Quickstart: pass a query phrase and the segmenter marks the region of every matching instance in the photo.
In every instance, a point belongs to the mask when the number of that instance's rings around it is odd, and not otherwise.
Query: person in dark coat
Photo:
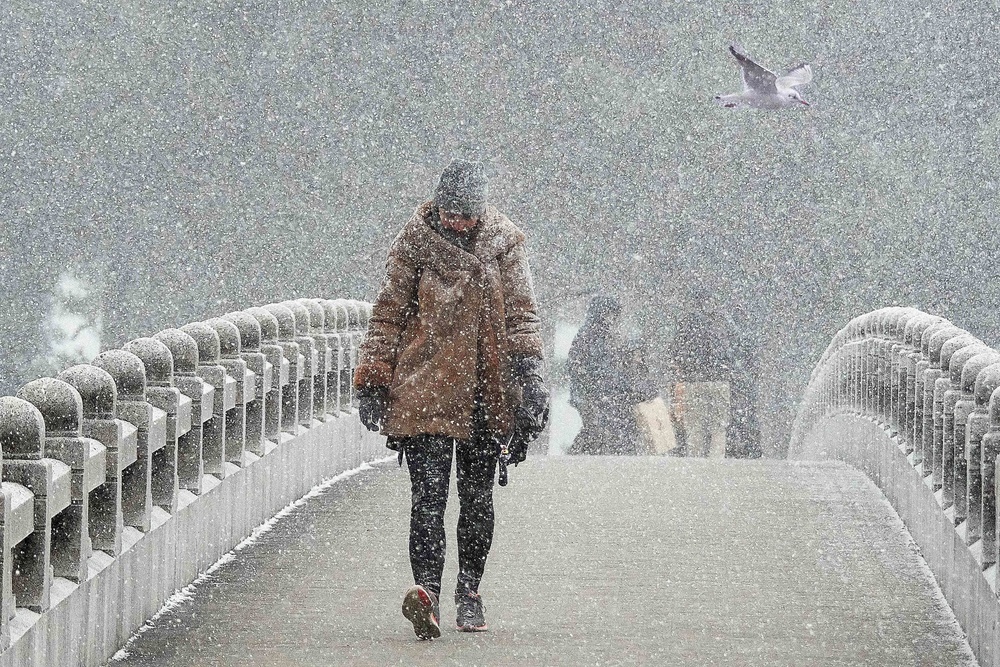
[[[510,462],[524,462],[528,444],[544,428],[548,412],[548,393],[541,378],[542,340],[523,233],[505,216],[487,202],[487,179],[481,163],[455,159],[444,171],[432,199],[418,207],[389,249],[386,278],[374,305],[354,380],[359,397],[359,417],[370,430],[380,430],[408,465],[412,495],[409,548],[414,584],[404,595],[403,612],[421,640],[440,637],[439,604],[445,554],[444,514],[454,460],[460,506],[457,534],[459,569],[455,593],[457,629],[472,632],[488,629],[479,589],[494,532],[493,485],[502,444],[510,443]]]
[[[570,383],[570,403],[581,415],[582,427],[569,449],[568,454],[587,454],[634,455],[638,453],[639,432],[634,408],[637,404],[655,397],[658,391],[650,376],[644,354],[645,348],[638,342],[626,343],[617,329],[622,305],[612,297],[600,295],[592,298],[583,324],[571,344],[568,360]]]

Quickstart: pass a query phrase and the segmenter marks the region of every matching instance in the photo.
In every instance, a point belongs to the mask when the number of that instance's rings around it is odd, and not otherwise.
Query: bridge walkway
[[[960,629],[897,516],[874,485],[858,471],[838,463],[794,464],[782,461],[716,461],[683,459],[536,457],[512,472],[511,486],[496,489],[497,534],[482,591],[492,632],[478,635],[455,633],[449,596],[455,575],[454,539],[455,503],[449,504],[449,554],[444,605],[445,634],[434,642],[417,642],[399,611],[400,596],[410,582],[406,548],[408,485],[406,472],[387,462],[337,483],[289,515],[195,587],[194,594],[160,616],[111,663],[114,667],[255,665],[273,667],[349,665],[751,665],[801,667],[805,665],[951,666],[976,664]]]

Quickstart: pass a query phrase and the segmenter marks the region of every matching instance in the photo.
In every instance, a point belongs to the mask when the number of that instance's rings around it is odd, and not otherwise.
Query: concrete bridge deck
[[[446,632],[439,641],[418,643],[399,611],[400,596],[410,582],[406,550],[408,484],[405,472],[388,462],[338,483],[291,514],[195,588],[194,596],[165,614],[126,648],[128,655],[112,662],[113,667],[258,665],[275,667],[349,665],[814,665],[943,666],[976,664],[961,631],[897,516],[874,485],[859,472],[838,463],[794,464],[782,461],[713,461],[678,459],[537,457],[512,472],[511,486],[496,491],[498,519],[496,540],[482,590],[492,631],[478,636],[453,632],[453,609],[447,604],[455,574],[454,540],[455,502],[449,506],[449,557],[443,611]]]

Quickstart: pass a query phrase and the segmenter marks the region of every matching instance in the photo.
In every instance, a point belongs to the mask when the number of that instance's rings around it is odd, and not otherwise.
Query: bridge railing
[[[16,396],[0,397],[0,450],[2,477],[0,520],[0,665],[100,665],[179,588],[189,582],[287,503],[301,496],[326,476],[357,465],[381,449],[351,415],[353,396],[350,381],[370,313],[370,304],[354,300],[299,299],[236,312],[131,341],[121,349],[106,351],[90,362],[23,385]]]
[[[982,664],[1000,665],[1000,618],[996,595],[1000,546],[997,539],[998,456],[1000,452],[1000,354],[975,336],[944,319],[912,308],[884,308],[855,318],[836,334],[813,371],[793,428],[789,458],[838,458],[864,469],[885,492],[917,540]]]

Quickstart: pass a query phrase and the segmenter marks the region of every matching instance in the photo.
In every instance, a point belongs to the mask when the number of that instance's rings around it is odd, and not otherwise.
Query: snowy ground
[[[513,471],[510,486],[496,491],[498,529],[483,587],[491,633],[470,636],[449,631],[435,643],[418,643],[398,611],[401,593],[410,582],[405,543],[409,500],[406,473],[389,462],[322,489],[214,572],[135,640],[115,667],[258,665],[302,667],[336,665],[737,665],[756,666],[849,665],[970,667],[977,664],[934,580],[895,513],[875,486],[857,471],[839,464],[659,458],[537,457]],[[451,621],[449,600],[455,569],[453,546],[445,572],[444,621]],[[451,503],[446,521],[453,528],[456,508]]]

